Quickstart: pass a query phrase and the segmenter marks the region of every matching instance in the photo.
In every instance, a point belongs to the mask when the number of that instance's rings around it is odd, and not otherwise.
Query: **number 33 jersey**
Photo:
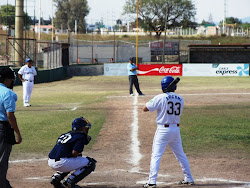
[[[72,151],[74,150],[80,153],[83,151],[84,147],[84,145],[87,145],[89,141],[87,139],[87,135],[84,133],[80,131],[70,131],[70,132],[63,134],[59,137],[56,144],[49,154],[49,158],[52,159],[68,158],[72,157]]]
[[[156,96],[148,102],[147,101],[146,106],[150,112],[157,110],[157,117],[155,122],[158,124],[162,125],[167,124],[179,124],[180,122],[180,117],[182,113],[184,104],[184,101],[182,97],[173,92],[168,92],[166,93],[160,94]]]

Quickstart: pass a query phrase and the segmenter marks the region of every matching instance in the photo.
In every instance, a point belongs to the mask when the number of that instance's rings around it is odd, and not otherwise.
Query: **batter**
[[[178,86],[175,85],[167,92],[156,96],[148,102],[146,104],[143,108],[143,112],[151,111],[149,112],[157,111],[157,117],[156,119],[157,129],[154,137],[152,150],[149,179],[147,183],[142,186],[147,187],[155,188],[159,169],[160,163],[161,158],[168,144],[181,166],[184,174],[184,180],[180,181],[179,184],[184,184],[193,185],[194,181],[191,174],[189,162],[183,150],[180,132],[180,118],[183,110],[184,102],[183,98],[175,93],[174,92]],[[174,78],[170,76],[166,76],[161,80],[162,91],[166,90]]]

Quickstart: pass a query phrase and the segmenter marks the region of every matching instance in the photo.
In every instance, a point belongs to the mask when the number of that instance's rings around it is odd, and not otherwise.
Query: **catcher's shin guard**
[[[60,172],[56,172],[51,178],[51,182],[50,182],[54,187],[55,188],[63,188],[63,185],[61,184],[61,180],[65,178],[63,177],[65,177],[70,173],[68,172],[64,173]]]
[[[78,175],[76,176],[73,174],[71,175],[75,176],[75,177],[72,181],[71,179],[72,183],[76,184],[77,183],[83,179],[87,176],[93,171],[95,170],[96,164],[97,161],[94,158],[86,157],[89,161],[88,165],[82,168],[82,172]]]

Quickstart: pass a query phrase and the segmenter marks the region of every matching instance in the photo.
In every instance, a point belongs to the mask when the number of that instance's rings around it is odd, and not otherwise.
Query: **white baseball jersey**
[[[147,101],[146,106],[150,112],[157,110],[157,114],[156,123],[161,125],[168,124],[179,124],[180,122],[180,117],[182,113],[184,104],[184,101],[182,97],[173,92],[170,92],[166,93],[160,94],[156,96],[148,102]]]
[[[20,70],[19,69],[18,74],[21,74],[23,79],[26,80],[30,81],[34,81],[34,76],[38,75],[37,74],[36,70],[32,65],[30,69],[27,65],[23,65],[25,66],[22,66]]]
[[[156,121],[157,125],[157,129],[155,133],[152,149],[151,161],[150,166],[150,172],[148,182],[150,184],[156,184],[161,158],[168,144],[175,155],[181,166],[184,176],[184,180],[189,182],[193,182],[193,178],[190,169],[189,162],[183,150],[181,138],[179,125],[180,121],[180,117],[183,111],[184,101],[182,97],[178,95],[173,92],[168,92],[166,93],[160,94],[156,96],[145,104],[147,108],[150,112],[157,111],[157,116]]]
[[[22,66],[20,70],[19,69],[18,74],[22,75],[22,79],[24,79],[23,84],[22,82],[23,86],[23,101],[24,105],[28,103],[29,103],[31,96],[32,91],[34,86],[34,78],[37,74],[37,72],[36,70],[32,65],[30,69],[28,66],[29,65],[25,65],[23,66]]]

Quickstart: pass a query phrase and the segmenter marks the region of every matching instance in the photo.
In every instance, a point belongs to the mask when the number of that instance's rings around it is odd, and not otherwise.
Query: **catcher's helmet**
[[[163,93],[164,91],[164,90],[168,89],[167,88],[174,79],[172,76],[166,76],[162,79],[161,84]],[[176,85],[172,87],[171,90],[176,90],[177,86],[178,85]]]
[[[85,127],[90,129],[91,127],[91,123],[86,119],[82,117],[80,117],[75,119],[74,119],[72,123],[72,130],[77,130],[81,128],[81,127]]]

